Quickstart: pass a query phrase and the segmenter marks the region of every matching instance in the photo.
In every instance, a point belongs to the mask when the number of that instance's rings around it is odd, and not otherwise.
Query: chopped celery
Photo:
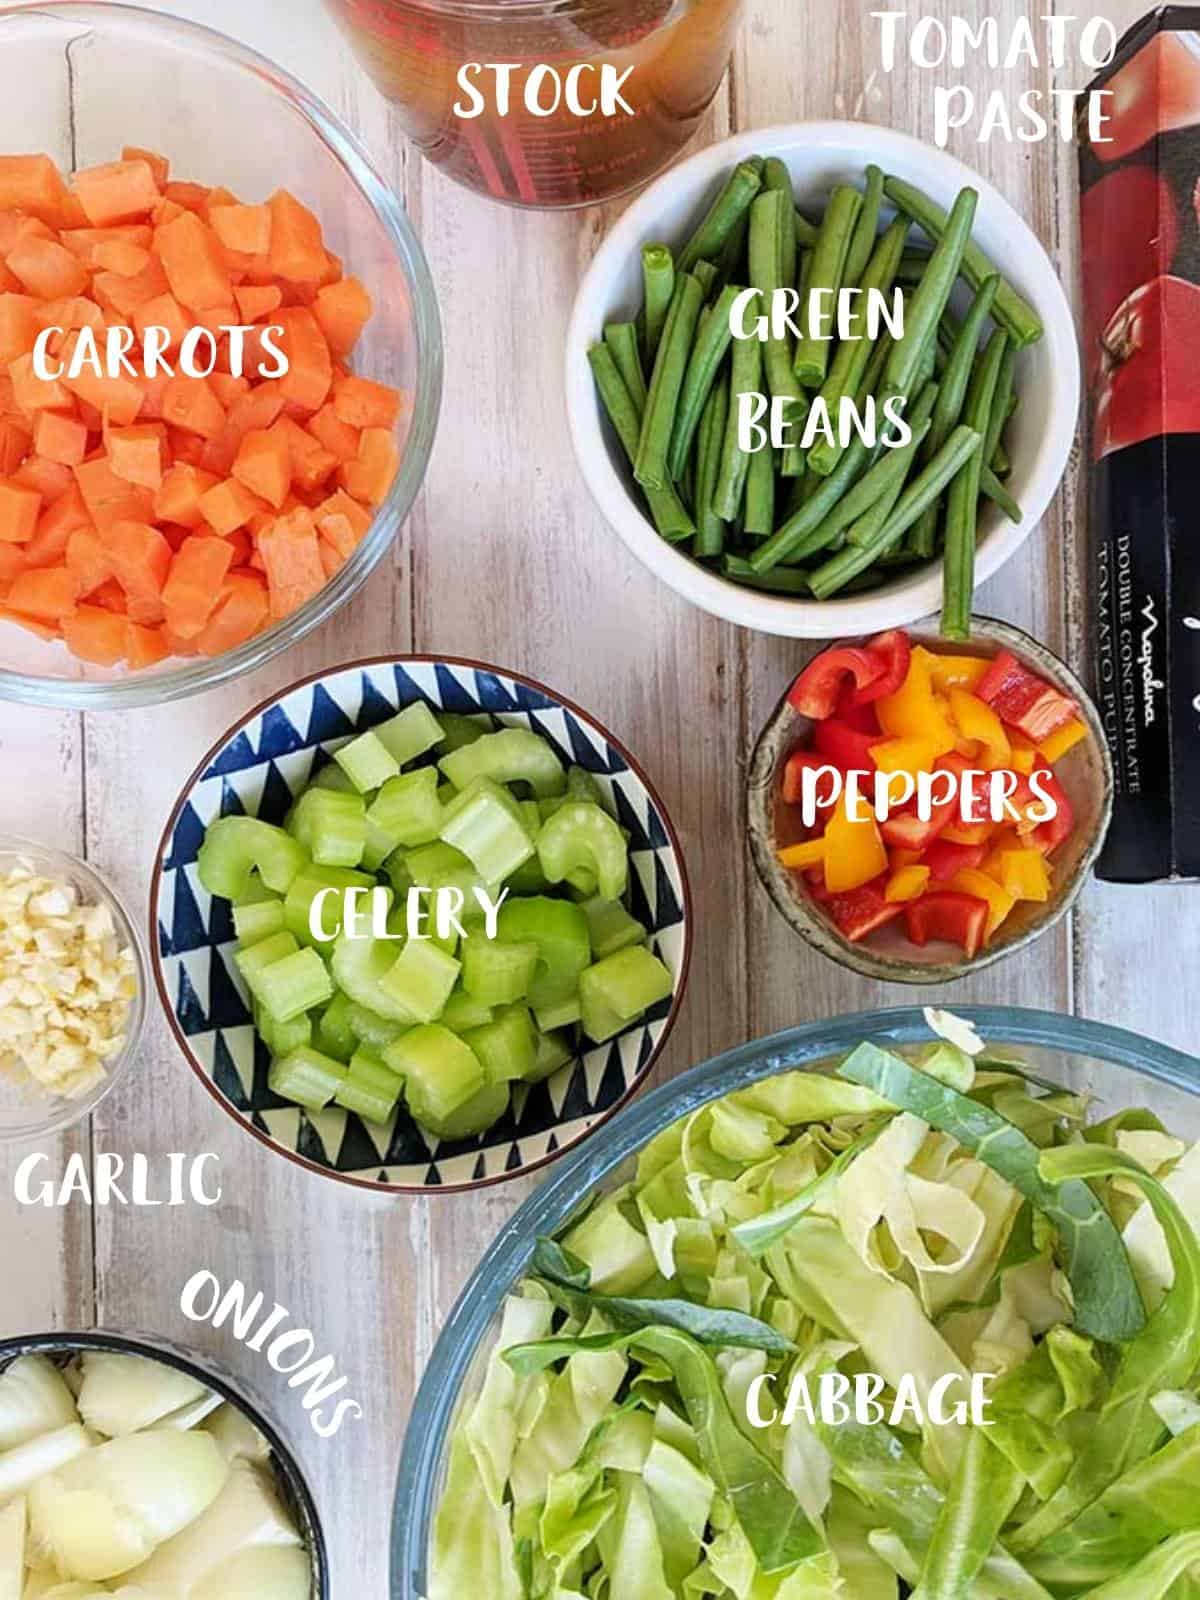
[[[236,907],[234,911],[234,927],[240,946],[249,946],[285,929],[284,901],[272,895],[272,897]]]
[[[365,873],[345,868],[311,865],[305,867],[292,884],[284,904],[284,916],[286,929],[303,944],[314,945],[318,943],[310,930],[310,914],[313,900],[324,889],[372,888],[376,880]],[[323,902],[322,925],[327,928],[339,927],[342,919],[342,896],[340,892],[337,896]]]
[[[268,1081],[271,1091],[280,1097],[314,1110],[324,1109],[335,1096],[346,1076],[346,1069],[343,1064],[308,1047],[301,1047],[290,1054],[273,1062]]]
[[[382,987],[381,980],[395,963],[397,952],[396,943],[378,939],[352,939],[343,935],[334,946],[332,969],[334,981],[357,1003],[387,1019],[411,1024],[415,1020],[407,1009]]]
[[[494,1021],[464,1034],[463,1039],[482,1063],[490,1083],[498,1084],[527,1078],[534,1071],[537,1055],[537,1035],[527,1006],[513,1005],[501,1010]]]
[[[591,968],[581,976],[580,991],[581,1025],[583,1033],[595,1043],[602,1043],[622,1032],[629,1026],[631,1019],[623,1016],[612,1008],[604,998],[600,990],[590,978]]]
[[[350,1030],[355,1041],[364,1045],[378,1053],[414,1026],[411,1018],[400,1020],[383,1016],[368,1007],[352,1002],[348,1019]]]
[[[489,778],[481,777],[470,784],[444,813],[440,831],[441,840],[465,854],[487,884],[500,884],[534,853],[534,846],[524,826],[519,809],[509,794]]]
[[[536,845],[543,869],[551,882],[562,882],[580,869],[595,876],[598,890],[604,899],[615,900],[622,898],[626,888],[628,873],[628,852],[624,836],[618,824],[602,807],[587,801],[567,801],[543,826]]]
[[[386,1066],[378,1056],[361,1046],[350,1062],[348,1076],[342,1080],[334,1099],[338,1104],[369,1121],[380,1124],[386,1123],[394,1113],[403,1089],[403,1080]]]
[[[593,774],[581,767],[574,765],[567,770],[567,798],[587,801],[605,807],[605,797],[602,789]]]
[[[597,874],[592,869],[585,867],[577,867],[566,874],[563,880],[573,901],[579,904],[596,897],[599,884]]]
[[[542,819],[538,802],[534,800],[520,800],[518,805],[523,825],[530,838],[535,841],[542,825]]]
[[[368,808],[365,842],[360,866],[366,871],[377,873],[396,847],[395,842],[371,821]]]
[[[575,1049],[568,1036],[557,1032],[539,1032],[536,1043],[536,1054],[532,1070],[524,1075],[527,1082],[535,1083],[544,1081],[575,1059]]]
[[[428,1024],[413,1028],[382,1051],[384,1064],[403,1077],[407,1102],[414,1118],[427,1127],[441,1122],[465,1105],[484,1087],[486,1080],[483,1065],[464,1041],[439,1024]]]
[[[458,792],[454,785],[448,782],[440,782],[436,791],[439,801],[443,808],[451,803],[457,796]]]
[[[509,1106],[510,1090],[508,1085],[487,1083],[469,1100],[446,1115],[439,1115],[426,1107],[423,1113],[414,1107],[411,1094],[408,1094],[410,1112],[423,1128],[441,1140],[454,1141],[475,1137],[488,1131],[502,1118]]]
[[[421,702],[415,702],[373,730],[376,737],[381,741],[398,765],[402,767],[443,741],[444,735],[441,725],[428,706]]]
[[[537,971],[539,952],[536,943],[501,940],[489,940],[480,932],[467,939],[463,947],[463,987],[474,1000],[487,1006],[508,1004],[526,997]]]
[[[461,791],[481,777],[501,783],[528,782],[538,797],[563,793],[567,781],[561,764],[548,740],[526,729],[506,728],[482,737],[442,757],[439,764],[443,773]]]
[[[263,1006],[255,1006],[255,1027],[272,1057],[283,1057],[295,1050],[312,1043],[312,1022],[305,1012],[286,1022],[277,1022]]]
[[[333,983],[328,970],[314,950],[304,949],[263,967],[256,975],[258,988],[256,997],[275,1023],[287,1023],[304,1012],[328,1001],[334,993]]]
[[[442,818],[442,805],[438,798],[438,779],[436,768],[426,767],[392,778],[384,783],[368,812],[368,822],[393,842],[393,847],[400,845],[410,847],[431,843],[437,839]]]
[[[415,881],[409,869],[405,850],[397,849],[384,859],[381,872],[388,880],[398,899],[402,898],[413,885]]]
[[[274,935],[252,946],[237,951],[234,957],[235,963],[253,997],[261,1003],[262,998],[259,987],[261,975],[270,965],[294,954],[299,950],[299,945],[293,936],[285,931]]]
[[[474,888],[487,888],[487,883],[463,852],[442,841],[405,852],[404,863],[413,885],[431,888],[458,887],[468,899]]]
[[[309,853],[314,863],[325,866],[357,867],[361,859],[366,839],[365,804],[361,795],[311,787],[297,801],[289,817],[288,830]]]
[[[583,903],[582,910],[586,918],[592,953],[598,961],[631,945],[644,943],[647,937],[647,930],[641,923],[634,919],[620,902],[594,897]]]
[[[544,873],[536,852],[509,876],[505,883],[510,895],[533,895],[546,893],[551,887]]]
[[[399,772],[400,764],[378,736],[369,730],[335,752],[334,758],[340,768],[346,773],[357,792],[363,794],[376,789]]]
[[[232,901],[235,909],[244,906],[254,905],[280,898],[279,894],[265,885],[256,873],[252,873],[244,891]]]
[[[459,1034],[491,1022],[494,1015],[493,1007],[484,1004],[462,988],[451,994],[440,1018],[442,1025]],[[470,940],[463,950],[469,949]]]
[[[596,1041],[610,1037],[652,1005],[672,994],[675,983],[669,969],[645,946],[630,946],[588,968],[579,980],[584,1030]]]
[[[410,939],[380,982],[382,989],[419,1022],[430,1023],[439,1017],[459,977],[462,965],[431,941]]]
[[[541,897],[506,900],[499,913],[497,925],[498,937],[505,940],[535,943],[539,954],[539,970],[528,991],[530,1001],[535,1007],[565,1001],[577,991],[579,974],[590,964],[592,954],[589,940],[587,919],[580,907],[568,901]]]
[[[351,1017],[355,1004],[343,991],[338,990],[330,1002],[321,1013],[317,1023],[314,1043],[317,1049],[339,1061],[348,1062],[353,1054],[358,1042],[351,1025]]]
[[[311,781],[309,786],[344,792],[356,792],[354,786],[349,777],[334,761],[329,761]]]
[[[579,996],[577,992],[569,998],[557,1003],[534,1008],[535,1019],[540,1030],[546,1033],[575,1024],[581,1020],[581,1006]]]
[[[475,716],[442,712],[439,716],[443,731],[443,746],[446,754],[473,743],[484,735],[493,731],[494,725],[489,715]]]
[[[252,872],[257,870],[265,886],[284,895],[305,863],[304,848],[284,830],[253,817],[227,816],[216,820],[209,825],[198,854],[197,863],[201,884],[212,895],[235,901],[241,899],[249,889]]]

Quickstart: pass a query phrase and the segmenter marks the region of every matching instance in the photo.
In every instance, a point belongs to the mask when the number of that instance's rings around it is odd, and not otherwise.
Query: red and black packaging
[[[1200,7],[1164,6],[1131,29],[1091,91],[1108,90],[1101,142],[1089,143],[1083,117],[1080,156],[1085,373],[1089,401],[1091,598],[1097,696],[1115,762],[1117,790],[1113,825],[1097,871],[1109,881],[1144,882],[1200,877]]]

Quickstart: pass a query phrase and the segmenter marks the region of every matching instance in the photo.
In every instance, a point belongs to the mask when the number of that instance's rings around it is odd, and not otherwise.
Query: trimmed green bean
[[[799,569],[787,568],[764,574],[757,573],[746,559],[727,553],[722,559],[722,575],[737,580],[741,585],[767,592],[794,595],[809,594],[808,573]]]
[[[731,522],[737,515],[741,507],[751,456],[739,446],[739,410],[738,398],[741,394],[761,392],[761,345],[755,340],[734,340],[729,391],[729,406],[719,472],[712,506],[720,517]]]
[[[746,535],[756,538],[768,539],[774,530],[775,504],[776,497],[774,452],[767,446],[752,454],[746,481],[743,529]]]
[[[1000,367],[997,383],[982,456],[982,464],[991,466],[1010,412],[1010,403],[1014,394],[1015,369],[1018,352],[1010,343]]]
[[[942,632],[946,638],[963,641],[970,637],[976,546],[978,504],[984,456],[982,446],[972,457],[951,486],[946,508]],[[994,331],[981,361],[975,367],[964,410],[965,423],[985,441],[1009,339],[1002,327]]]
[[[981,473],[981,493],[996,504],[1012,522],[1019,524],[1023,519],[1023,511],[1020,505],[998,478],[992,468],[984,467]]]
[[[775,292],[791,285],[795,269],[795,251],[793,238],[790,272],[785,265],[786,248],[783,241],[787,228],[787,210],[793,202],[779,189],[768,189],[756,197],[750,211],[749,249],[750,283],[762,293],[769,314]],[[785,418],[801,422],[808,409],[807,398],[792,368],[793,354],[791,337],[786,333],[778,337],[770,335],[763,345],[764,367],[771,396],[786,400]]]
[[[716,287],[722,287],[727,283],[745,277],[745,264],[750,216],[748,210],[739,221],[724,245],[717,264]]]
[[[804,541],[836,505],[842,496],[856,481],[869,459],[871,449],[857,436],[848,448],[834,473],[823,479],[811,474],[805,478],[806,497],[802,506],[749,558],[754,570],[760,574],[770,571],[779,564],[792,560]],[[817,485],[811,494],[807,494],[807,485],[811,482]]]
[[[908,390],[912,385],[930,341],[936,339],[937,329],[959,272],[964,248],[969,240],[978,200],[977,191],[968,187],[961,190],[955,201],[947,226],[934,251],[927,271],[908,305],[903,338],[894,343],[885,374],[885,385],[900,391]]]
[[[802,250],[815,248],[819,234],[819,228],[811,222],[797,209],[795,213],[795,229],[798,248]]]
[[[676,275],[674,260],[670,250],[666,245],[652,243],[643,246],[641,254],[644,295],[644,352],[647,365],[652,367],[671,306],[674,294]]]
[[[696,263],[690,270],[700,284],[706,303],[712,294],[717,283],[718,275],[718,268],[716,264],[705,259]]]
[[[589,348],[588,357],[602,402],[631,464],[636,456],[640,434],[640,421],[635,403],[630,395],[610,350],[606,345],[598,343]],[[644,492],[659,535],[671,543],[690,538],[696,531],[695,523],[671,485],[663,489]]]
[[[982,442],[981,434],[965,426],[959,426],[938,454],[903,492],[892,511],[868,543],[848,544],[810,575],[811,588],[818,599],[826,599],[843,587],[847,582],[865,571],[895,546],[929,503],[937,499],[978,450]]]
[[[610,352],[638,412],[639,420],[644,411],[647,395],[647,391],[641,359],[636,326],[632,322],[608,324],[604,330],[604,341]]]
[[[832,331],[836,315],[837,297],[844,280],[845,265],[853,233],[862,205],[862,194],[851,185],[838,185],[833,189],[813,254],[805,292],[801,296],[801,336],[797,343],[794,364],[795,375],[805,388],[822,388],[828,369]],[[829,331],[823,338],[813,334],[813,323],[821,323],[820,304],[826,294],[829,298]]]
[[[735,286],[727,286],[707,312],[697,333],[688,364],[676,411],[668,459],[668,470],[674,481],[679,479],[689,456],[702,413],[733,338],[730,323],[730,312],[741,290]]]
[[[1000,478],[1008,475],[1011,471],[1011,463],[1003,442],[999,440],[993,452],[990,464],[993,473]]]
[[[885,173],[877,166],[871,163],[866,170],[866,184],[862,208],[851,241],[845,267],[844,282],[849,285],[857,285],[876,247]]]
[[[996,319],[1008,333],[1018,349],[1036,342],[1043,336],[1044,328],[1034,308],[1002,277],[995,308]],[[885,193],[899,209],[912,218],[931,239],[939,240],[947,227],[947,214],[935,201],[915,186],[894,177],[885,180]],[[978,290],[986,278],[998,272],[979,246],[969,242],[962,256],[962,273],[973,289]]]
[[[679,271],[687,272],[700,260],[717,261],[727,240],[763,185],[761,158],[755,158],[739,165],[718,194],[711,207],[685,247],[679,259]]]
[[[712,503],[720,467],[728,413],[729,391],[727,383],[722,380],[713,387],[705,407],[700,434],[702,444],[697,475],[695,508],[696,535],[694,550],[696,557],[718,556],[723,549],[726,530],[724,521],[716,514]]]
[[[672,304],[662,336],[648,393],[635,465],[635,477],[645,488],[662,489],[669,483],[668,456],[679,399],[703,301],[703,292],[697,279],[689,273],[682,273],[678,279]]]
[[[789,287],[795,287],[799,252],[796,228],[794,224],[795,206],[791,174],[785,163],[771,156],[764,164],[764,191],[780,192],[785,198],[778,223],[780,258],[780,284]]]

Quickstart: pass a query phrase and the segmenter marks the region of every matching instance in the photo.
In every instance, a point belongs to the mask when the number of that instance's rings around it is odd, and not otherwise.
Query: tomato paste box
[[[1107,142],[1083,143],[1080,153],[1085,364],[1090,413],[1092,617],[1098,697],[1117,772],[1116,817],[1097,872],[1110,881],[1141,882],[1200,877],[1200,7],[1163,7],[1144,19],[1123,38],[1113,62],[1090,88],[1112,91],[1105,108]]]

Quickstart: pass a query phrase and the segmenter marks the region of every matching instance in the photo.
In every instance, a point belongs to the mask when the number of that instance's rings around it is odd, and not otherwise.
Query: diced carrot
[[[372,300],[364,285],[355,277],[348,277],[320,289],[313,303],[313,314],[321,327],[331,350],[335,355],[346,356],[352,351],[363,329],[373,312]]]
[[[285,189],[275,193],[269,202],[271,229],[268,257],[271,271],[281,277],[294,282],[315,281],[321,278],[326,268],[326,256],[320,223],[316,216]]]
[[[122,161],[144,161],[150,168],[159,189],[164,190],[169,182],[170,166],[168,158],[155,152],[138,147],[127,146],[122,149]]]
[[[191,535],[173,557],[162,593],[166,624],[174,634],[184,638],[196,636],[201,632],[220,598],[221,586],[232,564],[233,552],[225,540],[218,537]]]
[[[18,576],[11,585],[7,598],[7,605],[13,610],[47,621],[60,621],[75,609],[79,593],[77,576],[65,564],[27,571]]]
[[[164,194],[160,199],[151,214],[151,222],[156,227],[164,225],[175,220],[185,214],[185,208]]]
[[[76,333],[69,336],[63,353],[64,373],[61,382],[67,390],[96,408],[114,427],[123,428],[133,423],[142,410],[143,392],[135,380],[128,377],[99,375],[90,365],[82,365],[76,376],[70,376],[69,369],[75,341],[87,335]]]
[[[318,505],[313,512],[319,527],[322,519],[335,515],[345,516],[359,541],[369,529],[373,520],[372,514],[363,506],[343,490],[338,490]]]
[[[344,564],[343,559],[338,550],[326,538],[320,537],[318,541],[318,551],[322,566],[328,581]]]
[[[264,510],[267,503],[231,476],[200,495],[200,506],[203,517],[218,535],[225,535],[244,525],[255,513]]]
[[[76,658],[96,665],[113,666],[125,659],[128,624],[124,617],[92,604],[81,604],[63,623],[63,639]]]
[[[39,494],[45,507],[53,504],[69,490],[74,482],[72,468],[34,454],[26,459],[12,476],[10,481]]]
[[[84,596],[86,603],[100,607],[110,613],[125,615],[127,603],[125,592],[118,581],[113,577],[109,577],[89,594]]]
[[[132,221],[148,216],[161,196],[152,166],[142,158],[104,164],[78,171],[73,175],[72,186],[90,225],[100,227]]]
[[[178,374],[169,383],[164,391],[163,408],[164,419],[171,425],[206,438],[212,438],[219,432],[225,420],[225,412],[207,380]]]
[[[145,270],[151,259],[149,251],[120,239],[98,244],[93,253],[93,262],[100,269],[126,277],[134,277]]]
[[[211,386],[227,413],[238,401],[250,393],[251,387],[249,380],[244,377],[235,377],[230,373],[214,371],[208,379]]]
[[[73,411],[74,403],[71,393],[60,379],[41,379],[35,373],[32,353],[21,356],[8,364],[8,373],[13,385],[13,397],[16,408],[32,417],[40,410],[58,410]]]
[[[15,482],[11,479],[0,480],[0,541],[16,544],[24,544],[33,538],[42,504],[42,497],[39,492]]]
[[[211,208],[209,214],[211,226],[223,245],[231,250],[246,254],[265,254],[271,246],[272,223],[271,210],[267,205],[230,204]]]
[[[178,464],[200,466],[208,443],[199,436],[168,426],[169,456]]]
[[[353,460],[358,456],[360,440],[360,430],[345,423],[337,416],[334,406],[332,402],[323,406],[309,418],[305,425],[306,429],[341,462]]]
[[[230,408],[228,418],[230,425],[238,430],[241,436],[253,429],[269,429],[281,416],[284,406],[284,397],[276,383],[260,383],[243,396]]]
[[[192,212],[186,212],[174,220],[158,227],[155,232],[154,247],[161,260],[172,292],[181,304],[194,311],[230,303],[232,299],[232,288],[218,239],[211,229]]]
[[[73,254],[56,241],[29,235],[18,242],[6,257],[7,264],[29,293],[45,300],[54,300],[82,293],[90,281],[88,270]]]
[[[8,476],[20,466],[32,442],[32,435],[22,423],[13,418],[0,418],[0,476]]]
[[[87,327],[99,334],[105,327],[104,311],[96,302],[86,296],[71,296],[57,301],[47,302],[36,302],[38,319],[43,329],[60,330],[64,335]]]
[[[179,303],[169,291],[145,301],[133,309],[133,321],[139,335],[144,338],[146,329],[153,326],[165,328],[169,336],[169,348],[179,345],[193,324]]]
[[[44,222],[61,224],[64,219],[64,206],[68,192],[62,176],[53,161],[47,155],[0,155],[0,211],[19,211],[31,213]]]
[[[251,324],[267,317],[282,305],[282,294],[277,285],[266,285],[258,286],[249,284],[234,286],[234,295],[242,322],[247,324]]]
[[[279,424],[268,430],[250,430],[243,438],[231,474],[259,497],[277,509],[282,507],[291,486],[292,476],[291,455],[286,437],[279,432]]]
[[[219,604],[196,641],[199,651],[206,656],[215,656],[244,642],[259,632],[270,616],[270,606],[266,587],[259,577],[232,571],[224,583]]]
[[[31,567],[58,564],[66,555],[71,534],[78,530],[93,530],[93,526],[77,484],[73,482],[70,488],[41,513],[32,539],[22,547],[22,552]]]
[[[287,443],[291,464],[291,479],[297,489],[305,493],[317,490],[331,477],[338,467],[338,458],[291,418],[284,416],[276,423],[272,431],[280,433]]]
[[[34,430],[34,447],[39,456],[72,467],[82,463],[87,452],[88,432],[85,426],[75,418],[49,411],[39,413]]]
[[[391,430],[379,428],[368,428],[363,431],[358,459],[353,462],[344,463],[340,469],[340,478],[343,486],[352,497],[368,505],[377,506],[381,504],[391,486],[399,465],[399,451]]]
[[[53,239],[56,233],[47,223],[34,216],[18,211],[5,211],[0,208],[0,255],[6,256],[21,240],[30,237]]]
[[[238,197],[234,192],[223,186],[213,186],[209,191],[205,200],[205,209],[208,214],[215,209],[241,204]]]
[[[130,668],[136,670],[153,665],[167,657],[169,649],[163,630],[158,627],[148,627],[127,621],[124,625],[124,656]]]
[[[103,532],[122,521],[146,521],[153,513],[153,495],[148,491],[119,478],[113,472],[106,455],[102,455],[85,462],[73,470],[87,509],[97,529]]]
[[[113,525],[108,536],[113,574],[124,589],[128,600],[128,612],[131,620],[148,625],[161,621],[163,616],[161,593],[172,559],[171,549],[162,533],[148,522],[121,520]]]
[[[283,330],[279,343],[289,362],[287,373],[278,380],[280,391],[286,401],[293,401],[306,412],[314,412],[322,406],[329,394],[333,379],[332,364],[329,349],[319,325],[311,312],[305,309],[293,307],[281,310],[274,319]]]
[[[171,181],[165,186],[164,193],[167,199],[189,211],[200,212],[206,207],[211,191],[207,186],[193,182]]]
[[[219,481],[214,476],[194,466],[178,462],[165,473],[155,498],[154,512],[157,519],[187,528],[197,528],[203,520],[200,502],[202,495]]]
[[[29,296],[7,292],[0,295],[0,361],[6,365],[19,357],[33,351],[40,329],[36,311],[37,303]]]
[[[96,250],[104,244],[119,243],[131,245],[148,251],[152,243],[153,231],[149,224],[136,223],[104,228],[83,227],[76,229],[64,229],[59,236],[59,241],[87,265],[96,266]]]
[[[166,294],[169,287],[166,271],[161,261],[152,255],[143,269],[134,276],[126,276],[108,271],[97,271],[92,281],[93,292],[101,305],[126,322],[133,317],[141,306]]]
[[[79,527],[70,532],[65,549],[66,566],[76,575],[80,594],[91,594],[113,575],[113,564],[109,549],[99,534],[92,527]]]
[[[163,402],[167,387],[171,380],[170,372],[159,371],[152,377],[138,376],[133,380],[141,391],[143,397],[141,410],[138,415],[140,422],[163,422]]]
[[[302,510],[280,518],[259,539],[258,547],[266,569],[272,617],[277,619],[289,615],[302,606],[323,587],[326,579],[320,556],[318,535],[311,512]]]
[[[29,561],[26,552],[27,547],[0,542],[0,593],[6,593],[13,580],[30,566],[40,564]]]
[[[334,407],[337,417],[346,424],[360,429],[377,428],[393,429],[400,413],[401,395],[396,389],[361,377],[350,376],[334,384]]]
[[[163,456],[165,432],[161,424],[109,429],[106,436],[108,455],[114,474],[126,481],[157,492],[163,482]]]
[[[361,535],[356,533],[348,517],[343,513],[336,513],[317,518],[317,525],[322,542],[326,542],[332,546],[342,561],[348,559],[358,545]]]

